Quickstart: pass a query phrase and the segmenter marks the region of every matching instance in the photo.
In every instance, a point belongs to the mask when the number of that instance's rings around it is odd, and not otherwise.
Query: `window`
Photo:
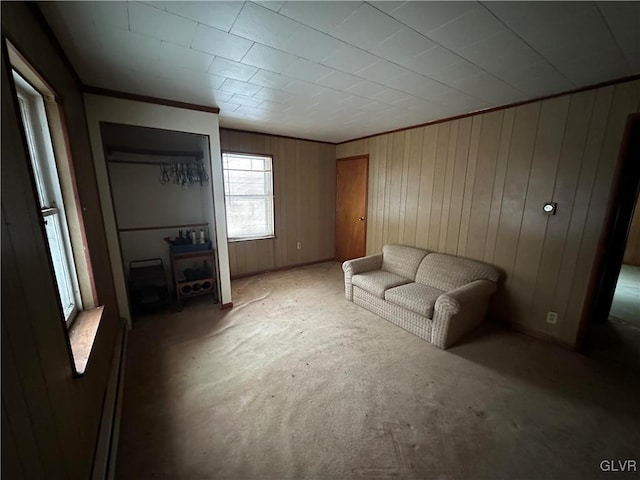
[[[272,157],[268,156],[233,153],[222,153],[223,163],[227,234],[229,240],[241,240],[267,238],[274,237],[273,175],[272,166]]]
[[[58,292],[65,320],[68,325],[82,307],[79,288],[67,222],[47,118],[42,95],[17,73],[13,72],[21,115],[28,147],[49,249],[54,269]]]

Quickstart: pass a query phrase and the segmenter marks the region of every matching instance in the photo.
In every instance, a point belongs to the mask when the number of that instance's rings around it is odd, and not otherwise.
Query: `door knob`
[[[362,221],[366,220],[364,219],[366,218],[362,216],[357,220]]]

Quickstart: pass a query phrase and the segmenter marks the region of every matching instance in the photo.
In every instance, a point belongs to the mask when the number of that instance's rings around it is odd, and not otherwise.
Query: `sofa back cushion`
[[[451,255],[436,253],[430,253],[422,260],[416,274],[415,281],[447,292],[476,280],[485,279],[495,282],[499,281],[499,272],[493,266],[472,260],[458,257]]]
[[[421,261],[429,252],[418,248],[407,246],[406,245],[383,245],[383,255],[382,270],[413,280],[415,279],[416,272]]]

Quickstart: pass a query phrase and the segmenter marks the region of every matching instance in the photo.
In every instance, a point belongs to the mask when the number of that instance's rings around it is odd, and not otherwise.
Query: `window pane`
[[[67,257],[60,226],[60,218],[58,213],[47,216],[44,220],[46,228],[46,232],[57,282],[58,290],[65,319],[68,320],[75,307],[72,281],[69,275]]]
[[[225,200],[227,219],[228,238],[243,238],[264,237],[273,236],[274,231],[272,158],[267,156],[223,153]]]
[[[273,200],[271,196],[266,197],[228,197],[226,205],[227,213],[228,238],[256,237],[269,236],[273,235]]]
[[[266,195],[271,194],[271,172],[258,172],[246,171],[228,170],[225,176],[225,189],[226,195]]]

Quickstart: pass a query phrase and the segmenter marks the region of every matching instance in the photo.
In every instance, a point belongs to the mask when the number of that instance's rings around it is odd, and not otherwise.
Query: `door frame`
[[[367,249],[367,234],[369,213],[368,210],[369,174],[369,154],[362,154],[348,157],[338,158],[336,160],[336,170],[335,168],[336,176],[335,183],[336,187],[335,192],[335,202],[334,200],[336,211],[338,206],[338,190],[337,186],[338,180],[338,162],[343,161],[355,160],[364,158],[366,161],[366,181],[365,204],[365,215],[364,226],[365,230],[364,241],[365,256]],[[336,213],[335,217],[334,238],[334,259],[338,260],[337,250],[338,226],[338,217]]]
[[[618,275],[622,265],[629,230],[640,189],[640,128],[640,112],[628,115],[612,183],[612,192],[607,209],[604,226],[597,248],[596,257],[578,330],[576,347],[580,351],[584,350],[589,332],[589,328],[592,324],[605,321],[611,308],[617,282]]]

